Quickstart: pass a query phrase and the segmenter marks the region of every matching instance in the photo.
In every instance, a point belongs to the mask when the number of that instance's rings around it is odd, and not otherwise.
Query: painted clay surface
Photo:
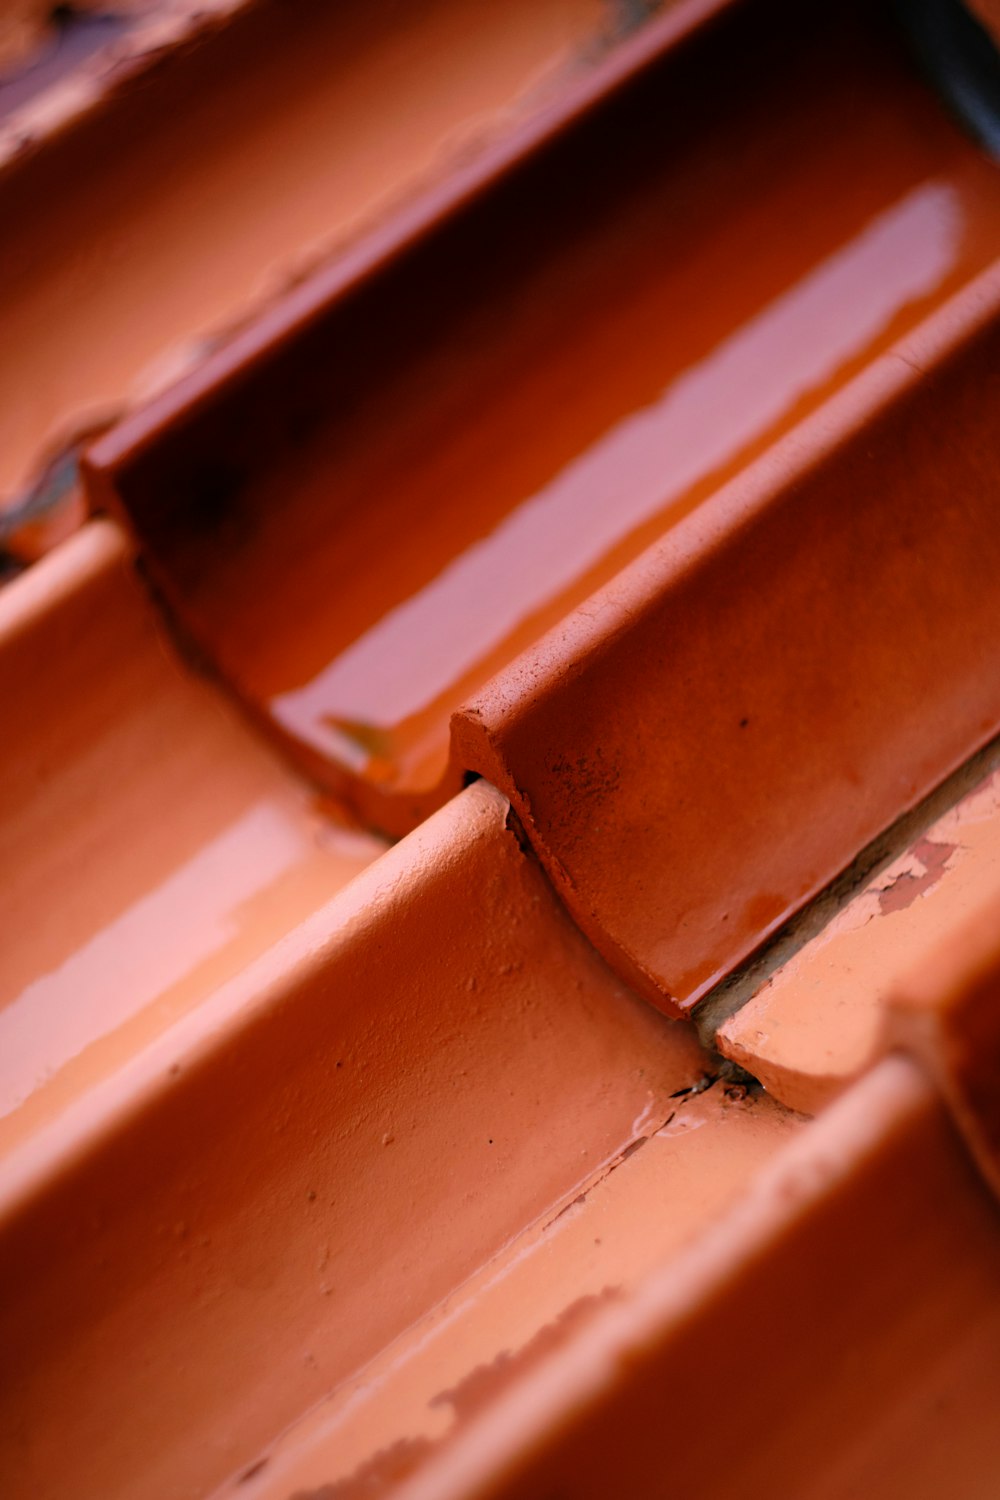
[[[19,416],[2,461],[59,485],[81,420],[101,422],[193,362],[198,370],[96,443],[91,473],[136,527],[146,579],[116,521],[93,521],[0,595],[0,907],[0,1491],[14,1499],[453,1500],[778,1495],[804,1500],[995,1500],[1000,1469],[1000,1217],[947,1110],[995,1162],[1000,794],[995,771],[915,835],[724,1027],[718,1041],[774,1091],[725,1073],[686,1017],[673,1021],[638,996],[685,1012],[865,842],[997,729],[996,396],[1000,206],[995,171],[949,123],[871,9],[682,0],[660,16],[578,0],[477,8],[459,0],[356,6],[302,0],[300,32],[262,2],[205,45],[166,48],[140,89],[50,138],[16,178],[59,188],[10,235],[19,282],[0,284],[0,315],[24,318],[0,366]],[[400,843],[350,831],[275,750],[274,735],[315,778],[382,827],[401,828],[449,798]],[[259,300],[268,310],[205,355]],[[327,253],[373,218],[348,255]]]
[[[657,1100],[637,1119],[631,1143],[574,1197],[523,1235],[263,1453],[252,1476],[238,1476],[222,1494],[276,1499],[342,1484],[344,1496],[391,1493],[393,1485],[449,1447],[479,1411],[492,1405],[505,1390],[520,1383],[551,1348],[572,1340],[602,1307],[631,1295],[658,1266],[675,1257],[712,1222],[724,1216],[749,1183],[804,1127],[805,1121],[773,1104],[763,1093],[719,1080],[707,1088]]]
[[[783,27],[781,6],[731,16],[728,30],[682,48],[488,195],[380,271],[375,247],[327,312],[304,291],[263,345],[250,339],[227,384],[159,405],[94,449],[94,466],[119,492],[158,579],[185,626],[254,710],[309,769],[375,825],[401,832],[460,783],[461,755],[447,774],[449,714],[476,699],[484,681],[565,619],[604,582],[836,393],[992,262],[1000,242],[997,173],[949,122],[907,65],[899,41],[863,17],[825,16]]]
[[[506,821],[506,799],[477,784],[375,864],[332,902],[139,1054],[113,1087],[81,1097],[53,1128],[6,1157],[0,1207],[0,1278],[3,1357],[17,1377],[5,1382],[0,1465],[4,1491],[53,1498],[65,1492],[64,1453],[72,1451],[76,1495],[196,1496],[254,1460],[263,1442],[353,1374],[530,1225],[571,1200],[677,1106],[670,1096],[701,1079],[705,1061],[690,1028],[667,1021],[626,991],[578,933]],[[677,1184],[681,1222],[714,1200],[682,1175]]]
[[[597,0],[555,0],[476,7],[473,19],[468,0],[338,5],[306,0],[291,18],[280,2],[250,7],[223,29],[208,22],[231,5],[200,5],[203,38],[164,57],[166,36],[150,32],[141,43],[160,64],[105,107],[10,163],[0,183],[0,325],[0,499],[9,504],[29,491],[39,471],[82,430],[109,419],[198,360],[232,327],[389,206],[534,108],[614,39],[613,15]],[[70,106],[49,92],[8,127],[20,142],[45,133],[47,114]]]
[[[815,1112],[869,1066],[884,1047],[885,1005],[976,910],[1000,909],[1000,772],[995,770],[912,840],[908,848],[871,878],[818,935],[782,964],[715,1034],[720,1052],[750,1070],[772,1093],[794,1107]]]
[[[322,816],[311,791],[276,763],[217,692],[178,663],[139,581],[132,576],[125,541],[109,522],[96,522],[0,595],[0,696],[4,704],[4,734],[0,757],[0,905],[4,935],[0,991],[0,1152],[7,1152],[93,1092],[211,994],[324,904],[385,847],[377,838],[339,831]]]
[[[953,1110],[954,1116],[989,1187],[1000,1200],[1000,930],[997,919],[998,904],[994,893],[977,890],[962,919],[939,943],[923,964],[917,965],[896,985],[886,1018],[884,1042],[920,1057]]]
[[[556,1351],[424,1473],[391,1491],[398,1500],[547,1500],[557,1493],[592,1500],[616,1494],[668,1499],[683,1492],[714,1500],[731,1495],[735,1474],[747,1492],[835,1500],[854,1493],[884,1500],[934,1500],[946,1493],[991,1500],[1000,1468],[1000,1434],[994,1419],[1000,1362],[1000,1219],[932,1089],[911,1063],[891,1058],[862,1081],[760,1173],[746,1200],[686,1255],[649,1278],[639,1294],[601,1310],[566,1348]]]
[[[998,448],[994,413],[1000,368],[1000,264],[996,265],[766,457],[758,461],[484,689],[454,723],[461,758],[508,792],[567,906],[620,973],[671,1014],[688,1011],[854,860],[869,842],[918,803],[1000,728],[1000,670],[994,646],[1000,621],[1000,532],[995,525]]]

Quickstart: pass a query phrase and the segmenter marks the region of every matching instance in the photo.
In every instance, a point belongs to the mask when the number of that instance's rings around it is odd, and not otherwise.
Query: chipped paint
[[[0,1140],[0,1292],[4,1354],[15,1369],[0,1405],[0,1488],[38,1500],[120,1494],[323,1500],[396,1492],[449,1500],[504,1488],[513,1496],[732,1493],[734,1473],[751,1492],[880,1494],[888,1463],[909,1463],[932,1495],[996,1471],[997,1221],[931,1088],[909,1059],[886,1059],[817,1122],[787,1110],[744,1072],[701,1051],[693,1027],[642,1004],[570,921],[528,839],[550,812],[530,766],[511,780],[519,811],[480,779],[395,847],[326,825],[316,799],[213,685],[188,671],[128,567],[129,543],[107,521],[87,526],[0,599],[0,690],[10,733],[0,753],[7,993],[0,994]],[[680,92],[681,139],[705,146],[692,213],[731,214],[716,262],[672,204],[653,282],[680,241],[708,294],[691,302],[695,343],[718,315],[729,335],[693,355],[681,316],[663,322],[688,371],[609,430],[594,493],[643,478],[634,440],[655,429],[680,460],[736,367],[747,423],[768,405],[771,376],[789,375],[789,424],[813,374],[818,305],[836,355],[899,275],[893,325],[923,296],[908,270],[966,250],[986,168],[881,60],[864,88],[865,55],[850,46],[828,77],[906,141],[897,193],[886,198],[879,136],[833,109],[835,132],[791,130],[765,87],[755,135],[742,108],[709,140]],[[994,964],[1000,873],[1000,786],[992,775],[883,861],[857,866],[841,920],[797,948],[798,1011],[778,965],[746,1008],[745,1063],[786,1098],[816,1108],[880,1054],[869,1033],[897,964],[916,961],[938,1018],[942,996],[964,1015],[952,1038],[983,1065],[962,1076],[958,1109],[996,1096],[996,973],[962,990],[955,955],[983,969],[956,916],[979,901]],[[782,796],[806,762],[751,674],[735,670],[719,723],[738,745],[730,768],[694,733],[711,789],[683,859],[625,858],[643,838],[665,785],[678,823],[691,811],[670,781],[704,701],[726,698],[726,652],[695,659],[658,739],[658,657],[684,678],[685,642],[714,626],[745,582],[744,556],[722,578],[709,623],[682,610],[678,631],[650,639],[619,705],[596,692],[535,748],[566,800],[555,843],[578,816],[584,840],[622,832],[622,857],[605,868],[628,917],[654,906],[657,880],[678,871],[677,901],[659,919],[659,936],[690,924],[697,855],[746,808],[743,771],[773,734]],[[759,888],[731,893],[732,863],[719,860],[720,925],[779,921],[783,887],[770,868],[783,845],[873,797],[865,765],[834,753],[799,818],[764,798],[737,854],[759,861]],[[841,678],[861,689],[877,632],[844,673],[852,611],[823,624],[822,595],[838,578],[810,570],[838,529],[821,525],[786,651],[819,620],[819,703],[800,672],[790,726],[809,740]],[[158,295],[102,299],[85,272],[82,296],[53,321],[52,374],[92,329],[143,334],[182,281],[155,277],[155,243],[137,257]],[[848,204],[868,275],[838,253],[751,316],[732,314],[741,281],[800,249]],[[631,367],[611,339],[607,362],[568,361],[563,402],[551,399],[546,361],[527,360],[522,375],[540,442]],[[562,621],[566,685],[588,669],[591,629],[610,658],[646,606],[627,578]],[[193,550],[208,531],[234,559],[252,528],[226,512],[253,470],[224,454],[194,498],[218,502],[186,535]],[[378,715],[356,712],[330,725],[375,779],[391,780],[394,745]],[[829,201],[776,245],[774,183],[792,158]],[[149,389],[207,356],[225,370],[223,323],[165,345],[148,369]],[[923,669],[955,621],[932,575],[917,602],[938,629],[894,669]],[[27,493],[40,516],[73,494],[74,454],[64,451]],[[792,566],[767,570],[730,646],[737,659]],[[587,861],[540,842],[550,872],[586,908]],[[545,682],[518,669],[500,686],[505,708],[528,724]],[[616,333],[631,358],[653,323],[635,280],[617,275],[636,303]],[[893,378],[939,378],[919,339],[888,353]],[[279,499],[292,509],[314,412],[294,409],[295,454]],[[891,552],[903,574],[921,539],[919,507],[902,508]],[[582,7],[485,7],[497,24],[534,26]],[[219,226],[220,262],[241,247],[238,193],[226,194]],[[490,121],[498,131],[548,84],[536,74]],[[814,74],[778,68],[783,100],[812,99]],[[215,139],[185,118],[197,149],[176,175],[187,187]],[[641,945],[626,955],[651,993],[663,977]],[[806,435],[836,441],[839,390]],[[317,558],[328,592],[347,591],[353,568]],[[261,125],[277,161],[289,100]],[[377,11],[316,3],[335,28]],[[489,340],[465,339],[454,364],[464,378]],[[168,27],[141,62],[179,60]],[[538,296],[525,327],[533,338],[558,300]],[[610,158],[626,180],[643,131]],[[259,192],[249,128],[236,159]],[[814,1456],[838,1430],[852,1440],[818,1468]],[[101,182],[80,179],[102,232]],[[70,233],[54,237],[60,268],[79,247]],[[758,178],[747,172],[750,137],[765,144]],[[412,13],[393,4],[390,53]],[[977,446],[954,424],[958,469]],[[104,83],[127,82],[133,61],[124,52]],[[737,48],[735,85],[760,79]],[[732,276],[735,221],[749,250]],[[142,73],[153,97],[169,66]],[[770,1350],[746,1382],[747,1351]],[[916,699],[927,736],[941,719]],[[486,489],[457,486],[472,511]],[[361,86],[375,129],[387,119]],[[485,75],[469,70],[477,110]],[[645,7],[620,0],[625,24]],[[877,1374],[878,1402],[857,1373]],[[983,602],[970,588],[962,621]]]
[[[864,882],[824,908],[821,926],[805,919],[806,938],[762,978],[727,1019],[723,1014],[714,1038],[718,1050],[756,1075],[774,1094],[792,1106],[814,1110],[826,1104],[873,1062],[884,1045],[884,1012],[887,999],[913,968],[930,959],[939,943],[981,903],[1000,902],[1000,769],[995,768],[1000,746],[995,744],[976,757],[904,823],[896,838],[909,831],[906,846],[886,861],[893,834],[881,843],[882,861]]]
[[[528,1230],[393,1346],[269,1447],[268,1471],[248,1490],[255,1500],[285,1500],[295,1490],[321,1493],[345,1479],[375,1478],[385,1466],[400,1461],[420,1472],[426,1461],[463,1438],[452,1407],[438,1393],[463,1388],[470,1370],[509,1373],[521,1350],[534,1347],[540,1330],[558,1328],[568,1304],[592,1309],[584,1324],[603,1318],[602,1293],[611,1308],[623,1305],[651,1268],[664,1262],[746,1189],[754,1171],[800,1131],[805,1123],[760,1093],[729,1099],[722,1088],[696,1088],[685,1084],[683,1100],[664,1100],[663,1120],[677,1107],[699,1121],[699,1128],[685,1135],[653,1131],[640,1150],[622,1153],[559,1212]],[[483,1414],[504,1399],[504,1388],[484,1388]],[[248,1489],[227,1485],[217,1500],[244,1500]],[[608,1287],[621,1288],[618,1296],[606,1298]],[[509,1384],[516,1389],[531,1367]],[[468,1412],[468,1425],[480,1414]]]
[[[880,909],[883,915],[907,909],[918,898],[933,888],[943,875],[951,858],[956,853],[957,845],[936,842],[926,837],[917,842],[913,847],[911,856],[914,868],[903,870],[893,876],[887,885],[880,888],[878,892]]]

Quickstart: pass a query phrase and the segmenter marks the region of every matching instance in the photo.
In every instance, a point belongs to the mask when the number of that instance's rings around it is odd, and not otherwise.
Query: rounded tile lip
[[[935,950],[961,923],[963,913],[995,903],[1000,895],[995,847],[1000,836],[1000,746],[993,745],[966,765],[901,827],[891,831],[871,855],[876,862],[866,880],[857,873],[807,911],[770,955],[765,955],[697,1014],[701,1031],[708,1025],[718,1050],[756,1076],[774,1097],[813,1114],[846,1089],[892,1042],[885,1037],[886,1011],[918,962],[935,962]]]
[[[995,266],[936,313],[905,343],[905,359],[890,353],[602,590],[591,603],[501,674],[452,722],[458,758],[507,792],[556,887],[592,941],[640,993],[672,1014],[684,1014],[853,861],[859,851],[995,735],[1000,724],[1000,697],[989,664],[1000,604],[984,550],[993,539],[989,422],[981,391],[995,381],[1000,268]]]
[[[104,1084],[229,977],[278,942],[383,850],[384,840],[339,830],[319,814],[313,793],[271,756],[224,699],[175,661],[142,585],[131,576],[129,543],[112,522],[96,520],[0,594],[0,673],[8,730],[0,754],[5,942],[0,1001],[0,1152],[5,1155]]]
[[[253,1459],[263,1430],[278,1431],[467,1278],[521,1230],[580,1189],[670,1105],[669,1095],[700,1077],[704,1057],[691,1030],[671,1025],[625,991],[569,921],[538,868],[506,826],[507,802],[492,788],[476,783],[388,853],[331,902],[20,1151],[5,1164],[0,1245],[5,1287],[22,1289],[3,1309],[6,1351],[20,1371],[15,1400],[33,1440],[18,1460],[45,1490],[57,1450],[43,1435],[51,1417],[74,1426],[79,1483],[128,1489],[138,1473],[204,1491]],[[103,1353],[109,1338],[121,1353],[118,1369],[145,1437],[107,1418],[119,1395]],[[199,1347],[198,1368],[178,1381],[179,1342]],[[62,1395],[71,1368],[78,1391],[70,1414]]]
[[[37,1494],[62,1494],[68,1453],[81,1494],[203,1492],[215,1485],[286,1500],[288,1473],[328,1489],[316,1402],[408,1348],[411,1355],[465,1309],[482,1316],[455,1371],[423,1376],[423,1423],[455,1413],[453,1441],[397,1490],[407,1498],[550,1493],[555,1474],[604,1499],[623,1483],[637,1495],[668,1479],[690,1491],[705,1477],[705,1452],[732,1456],[710,1478],[729,1495],[735,1472],[774,1484],[775,1450],[798,1494],[797,1459],[841,1427],[899,1458],[891,1414],[880,1424],[855,1377],[859,1364],[880,1371],[880,1394],[969,1393],[995,1370],[1000,1295],[997,1216],[971,1171],[930,1077],[941,1087],[998,1189],[999,1116],[980,1110],[995,1081],[1000,986],[994,912],[972,929],[949,931],[935,962],[897,989],[877,1048],[905,1045],[924,1059],[881,1058],[816,1123],[794,1118],[740,1082],[729,1097],[687,1020],[668,1020],[629,991],[623,972],[661,1006],[682,989],[668,982],[660,949],[622,938],[621,922],[641,925],[655,883],[672,861],[648,845],[650,808],[667,786],[685,733],[723,782],[719,740],[682,711],[658,740],[661,661],[644,652],[636,690],[615,722],[615,663],[670,597],[728,559],[760,564],[758,522],[814,499],[828,468],[866,444],[870,471],[898,412],[918,407],[922,390],[950,396],[996,366],[1000,274],[995,267],[472,697],[454,725],[454,776],[472,765],[499,784],[478,780],[457,793],[393,848],[360,835],[331,870],[281,904],[270,881],[271,859],[325,863],[311,794],[209,683],[194,678],[128,574],[132,546],[114,522],[98,520],[0,597],[0,679],[8,669],[30,731],[17,738],[6,770],[46,801],[49,845],[65,858],[44,893],[60,940],[107,885],[137,896],[144,860],[187,828],[199,860],[233,796],[252,835],[194,880],[195,902],[175,901],[169,871],[135,947],[137,968],[192,955],[198,919],[211,929],[236,915],[261,939],[227,971],[199,975],[191,1005],[24,1136],[0,1173],[0,1259],[5,1349],[18,1377],[4,1395],[16,1482]],[[875,893],[888,920],[914,891],[939,893],[959,845],[931,838],[916,846],[927,881],[911,867]],[[952,727],[955,743],[907,769],[902,803],[995,728],[992,701]],[[609,734],[625,729],[635,778],[588,752],[595,703]],[[996,1425],[979,1421],[974,1399],[951,1431],[969,1435],[963,1473],[984,1468]],[[776,920],[771,895],[745,912],[718,973]],[[787,743],[755,834],[780,826],[786,783],[795,780]],[[78,970],[60,996],[59,1046],[87,1009]],[[107,1001],[124,929],[92,960],[93,991]],[[911,548],[948,562],[900,503],[894,515]],[[141,803],[132,839],[102,815],[130,793]],[[981,434],[960,399],[954,446],[975,452]],[[17,869],[31,916],[30,865],[44,836],[23,839]],[[616,1235],[614,1280],[594,1280],[602,1235]],[[756,704],[722,726],[744,747],[757,726]],[[719,823],[739,808],[743,766],[722,786]],[[684,26],[720,5],[681,5],[663,24]],[[704,819],[684,852],[692,872],[708,839]],[[372,1430],[406,1445],[391,1415],[372,1418]],[[529,1288],[549,1320],[525,1313],[514,1287]],[[596,673],[593,700],[574,711],[576,685]],[[75,651],[93,646],[94,671],[72,671]],[[896,445],[920,459],[920,432]],[[933,616],[933,577],[917,602]],[[916,656],[937,648],[915,627]],[[745,1350],[756,1378],[738,1385]]]
[[[555,1352],[462,1433],[453,1446],[392,1492],[402,1500],[539,1500],[559,1485],[588,1500],[621,1485],[627,1493],[667,1495],[677,1483],[710,1497],[730,1495],[737,1465],[749,1483],[800,1495],[829,1495],[829,1467],[815,1464],[819,1433],[850,1432],[852,1439],[837,1456],[837,1481],[879,1496],[932,1495],[948,1478],[958,1452],[969,1494],[989,1495],[998,1462],[996,1433],[975,1393],[993,1387],[998,1294],[996,1210],[965,1170],[954,1133],[927,1079],[909,1059],[888,1058],[866,1076],[759,1173],[750,1192],[691,1249],[648,1278],[637,1294],[603,1307],[568,1346]],[[927,1400],[926,1423],[938,1438],[915,1446],[912,1424],[899,1424],[885,1399],[860,1400],[854,1361],[863,1347],[906,1408]],[[931,1341],[913,1333],[925,1316],[930,1326],[964,1330],[963,1358],[937,1358]],[[730,1369],[735,1349],[767,1349],[749,1381]],[[968,1400],[945,1412],[926,1395],[954,1389],[958,1365]],[[708,1451],[725,1461],[706,1463]]]
[[[491,203],[517,210],[522,157],[558,137],[567,155],[616,89],[618,104],[665,43],[642,31],[630,62],[616,51],[570,101],[516,133],[330,267],[316,273],[197,372],[93,445],[86,468],[94,504],[112,508],[133,528],[181,633],[209,658],[261,727],[365,823],[399,835],[455,791],[467,772],[483,770],[466,741],[476,733],[460,711],[449,752],[449,715],[495,692],[499,669],[509,697],[533,693],[540,635],[585,636],[594,610],[615,611],[614,584],[599,585],[655,536],[700,502],[707,511],[730,476],[785,463],[796,441],[825,452],[824,422],[841,422],[838,400],[869,364],[868,400],[875,411],[934,306],[957,308],[995,249],[989,211],[991,170],[937,115],[937,105],[876,51],[867,63],[875,129],[884,118],[884,70],[907,101],[898,160],[845,225],[838,218],[805,270],[734,330],[727,328],[708,358],[685,365],[658,400],[629,408],[618,423],[508,511],[498,490],[484,535],[462,530],[465,488],[476,492],[476,474],[441,501],[454,442],[422,443],[422,426],[447,425],[448,412],[426,411],[393,362],[403,333],[387,336],[385,411],[359,397],[349,420],[328,414],[308,443],[287,438],[302,411],[323,407],[299,356],[331,339],[347,370],[352,337],[368,347],[371,315],[393,297],[390,327],[426,268],[451,266],[449,244],[467,250]],[[708,441],[691,484],[662,494],[654,514],[610,538],[598,562],[584,560],[558,596],[549,575],[572,548],[572,517],[585,501],[592,521],[618,469],[653,470],[658,449],[636,453],[636,429],[657,421],[657,440],[674,452],[699,413],[694,391],[706,410],[726,409],[728,426],[748,425],[746,402],[782,407],[781,419],[754,429],[728,468]],[[345,505],[331,556],[314,543],[318,518],[332,493]],[[787,218],[811,186],[794,176],[776,211]],[[397,475],[389,457],[366,469],[364,454],[391,449],[392,433],[407,462]],[[528,525],[554,498],[565,499],[562,525]],[[815,356],[805,334],[818,318],[833,343]],[[858,348],[834,311],[840,299],[859,320]],[[499,352],[530,385],[531,374],[504,343]],[[285,410],[283,391],[295,372],[303,387]],[[631,978],[644,985],[643,956],[633,948]],[[753,183],[739,211],[756,224]],[[175,508],[179,493],[200,497],[181,517]],[[350,391],[372,372],[350,364]],[[711,299],[708,281],[696,283],[694,303]],[[684,32],[695,11],[669,14]],[[720,247],[710,236],[705,255],[715,266]],[[841,175],[853,159],[849,150],[834,163]],[[778,892],[777,905],[762,928],[783,919]],[[589,490],[579,471],[599,470]],[[322,456],[324,433],[338,460]],[[409,527],[404,500],[422,524]],[[817,405],[799,422],[806,396]]]
[[[162,0],[128,32],[0,130],[0,198],[4,223],[4,323],[19,355],[0,364],[9,423],[0,457],[0,499],[28,493],[51,447],[81,434],[97,413],[129,409],[189,371],[302,279],[459,164],[464,169],[589,68],[588,47],[610,47],[601,0],[547,0],[479,11],[471,24],[467,0],[434,0],[428,5],[331,7],[307,1],[294,27],[289,25],[279,0]],[[94,277],[93,266],[114,263],[115,278]],[[298,174],[283,170],[291,156],[301,163]]]

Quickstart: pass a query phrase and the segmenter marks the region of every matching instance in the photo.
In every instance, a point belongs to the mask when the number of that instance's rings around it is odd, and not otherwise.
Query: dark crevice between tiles
[[[0,583],[18,574],[82,525],[88,514],[79,475],[79,458],[84,447],[112,424],[112,418],[99,422],[90,424],[53,453],[43,465],[34,482],[10,503],[0,510]]]
[[[699,1078],[669,1097],[684,1102],[720,1082],[727,1091],[731,1088],[761,1092],[762,1086],[757,1078],[744,1067],[719,1053],[714,1046],[715,1029],[706,1030],[697,1024],[697,1017],[674,1018],[664,1016],[665,1025],[687,1028],[694,1026],[703,1054],[703,1072]],[[609,960],[595,948],[566,905],[561,895],[554,886],[515,808],[509,804],[505,819],[505,828],[514,838],[521,853],[535,864],[553,899],[565,918],[576,930],[580,938],[603,964]],[[465,784],[481,779],[477,773],[466,773]],[[634,993],[628,980],[617,975],[625,987]],[[998,740],[998,758],[1000,758],[1000,740]]]

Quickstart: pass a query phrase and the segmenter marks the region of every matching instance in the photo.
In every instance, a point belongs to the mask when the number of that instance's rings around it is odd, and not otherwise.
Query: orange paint
[[[583,1332],[466,1431],[455,1446],[394,1493],[395,1500],[548,1500],[559,1493],[580,1500],[605,1500],[610,1494],[669,1500],[679,1494],[727,1500],[735,1489],[823,1500],[854,1494],[885,1500],[938,1500],[943,1493],[992,1500],[1000,1467],[1000,1436],[994,1419],[1000,1360],[1000,1220],[963,1158],[961,1145],[937,1098],[912,1064],[894,1059],[884,1063],[759,1173],[747,1197],[694,1248],[651,1275],[635,1296],[604,1310]]]
[[[280,0],[243,7],[225,0],[169,0],[137,30],[133,45],[118,45],[93,73],[46,92],[0,130],[0,325],[0,505],[12,503],[30,489],[45,458],[110,412],[118,412],[196,363],[253,312],[424,182],[475,152],[556,91],[614,35],[602,0],[535,0],[470,8],[469,0],[341,5],[305,0],[292,23]],[[59,128],[83,98],[88,108],[72,130]]]
[[[920,970],[914,967],[896,987],[886,1018],[882,1044],[904,1049],[919,1057],[948,1103],[984,1179],[996,1197],[1000,1200],[1000,949],[996,899],[984,902],[980,892],[978,908],[965,914]]]
[[[671,1110],[670,1096],[700,1076],[703,1058],[690,1030],[667,1022],[621,987],[566,917],[540,871],[505,825],[508,804],[491,788],[476,785],[454,802],[133,1058],[117,1078],[83,1093],[53,1125],[8,1153],[0,1186],[0,1321],[5,1361],[18,1371],[0,1403],[0,1489],[53,1500],[65,1489],[65,1453],[72,1451],[76,1496],[202,1494],[255,1461],[264,1442],[374,1357],[528,1227],[577,1195]]]
[[[758,1077],[773,1095],[793,1107],[816,1112],[870,1067],[884,1048],[885,1008],[911,975],[929,964],[976,909],[1000,906],[1000,773],[994,771],[942,812],[883,868],[869,878],[809,940],[779,963],[717,1031],[714,1043],[722,1053]]]
[[[183,623],[239,692],[314,776],[332,786],[370,822],[400,832],[459,783],[460,764],[447,771],[449,715],[651,542],[837,390],[990,262],[1000,246],[1000,202],[995,175],[908,71],[897,40],[843,15],[769,31],[752,17],[725,53],[714,38],[660,68],[539,160],[322,315],[294,349],[198,404],[162,430],[159,411],[135,431],[132,466],[124,437],[96,449],[96,463],[125,467],[119,482],[140,538]]]
[[[657,1103],[633,1141],[574,1197],[553,1208],[402,1336],[267,1447],[264,1466],[250,1479],[236,1478],[222,1493],[252,1500],[279,1500],[328,1485],[381,1482],[397,1462],[413,1472],[462,1441],[469,1427],[509,1389],[518,1389],[563,1341],[575,1348],[586,1326],[602,1316],[604,1305],[627,1302],[659,1267],[674,1262],[741,1197],[749,1181],[784,1153],[807,1124],[758,1093],[739,1100],[718,1084],[700,1093]],[[457,1407],[441,1394],[459,1392]],[[467,1398],[473,1394],[485,1398],[471,1407]],[[567,1317],[577,1325],[568,1339]]]
[[[0,920],[5,934],[0,992],[0,1151],[24,1142],[104,1083],[328,900],[382,850],[378,839],[338,832],[314,813],[310,792],[273,762],[227,706],[174,660],[139,585],[129,574],[125,541],[106,521],[92,526],[0,595],[0,695],[5,705],[5,734],[0,756]]]
[[[95,444],[91,477],[135,524],[154,603],[115,521],[94,521],[0,595],[0,892],[4,936],[0,1002],[0,1491],[16,1500],[532,1499],[733,1495],[994,1500],[1000,1463],[1000,1221],[932,1078],[994,1185],[1000,1151],[999,772],[928,824],[723,1026],[715,1040],[785,1102],[703,1052],[694,1027],[641,1001],[690,1010],[866,840],[996,730],[999,546],[995,504],[1000,220],[996,173],[950,125],[861,0],[832,17],[790,3],[681,0],[625,37],[585,0],[473,7],[465,0],[341,7],[302,0],[300,32],[279,3],[260,0],[218,35],[177,50],[23,167],[8,303],[24,343],[0,354],[33,494],[61,494],[73,439],[82,397],[100,422],[134,401],[146,356],[184,337],[150,384],[194,361],[198,369]],[[471,767],[491,776],[457,792],[395,847],[329,822],[336,797],[390,828],[419,819]],[[246,316],[266,269],[311,266],[322,265],[216,349],[218,318]],[[231,675],[256,723],[177,650],[181,635]],[[264,723],[332,795],[322,801],[271,751]],[[72,173],[101,140],[118,143],[92,182]],[[379,226],[331,261],[325,252],[371,213]],[[18,533],[23,561],[46,539]]]

